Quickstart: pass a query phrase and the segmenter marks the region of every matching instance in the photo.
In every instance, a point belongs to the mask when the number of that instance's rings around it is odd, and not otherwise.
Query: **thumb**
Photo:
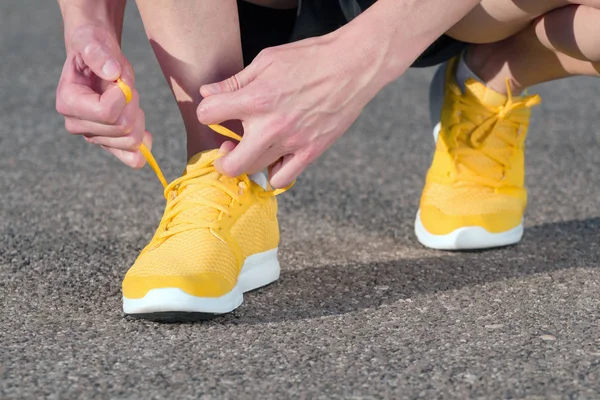
[[[253,63],[238,73],[223,81],[209,84],[201,86],[200,91],[201,96],[205,98],[213,95],[238,91],[246,86],[256,78],[258,74],[258,69],[255,63]]]
[[[111,39],[108,34],[103,38],[98,37],[98,33],[92,33],[88,35],[83,34],[76,37],[73,44],[73,48],[80,56],[83,62],[90,68],[93,73],[102,79],[108,81],[114,81],[121,76],[123,67],[120,62],[121,58],[121,51],[119,46],[115,39]]]

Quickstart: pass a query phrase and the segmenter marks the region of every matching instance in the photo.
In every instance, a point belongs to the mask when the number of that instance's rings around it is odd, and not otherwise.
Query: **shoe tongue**
[[[215,148],[214,150],[210,150],[198,153],[193,156],[188,162],[184,174],[187,174],[199,168],[204,168],[208,165],[212,164],[212,163],[217,157],[219,150]]]
[[[465,91],[467,95],[471,95],[477,98],[480,102],[485,104],[491,106],[495,107],[504,105],[508,100],[506,96],[495,91],[491,89],[485,85],[473,79],[470,79],[465,82]]]
[[[485,85],[473,79],[469,79],[465,84],[465,94],[476,98],[479,102],[492,107],[497,107],[506,104],[508,97],[489,88]],[[477,166],[477,170],[483,170],[494,171],[493,175],[498,179],[502,176],[502,167],[495,161],[483,154],[464,156],[470,160],[470,165]],[[485,141],[484,146],[489,149],[493,149],[499,151],[506,150],[507,144],[502,140],[492,133]],[[466,170],[462,173],[472,174],[472,171]],[[505,127],[499,126],[495,129],[508,129]]]

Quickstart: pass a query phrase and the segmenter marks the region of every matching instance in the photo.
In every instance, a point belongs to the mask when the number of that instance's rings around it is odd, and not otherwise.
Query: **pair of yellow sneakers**
[[[243,293],[266,285],[278,279],[280,271],[277,255],[279,236],[275,195],[281,191],[272,191],[264,174],[231,178],[218,174],[213,163],[219,156],[218,150],[197,154],[190,160],[182,177],[165,186],[166,209],[155,235],[127,273],[123,282],[123,305],[125,314],[159,320],[196,320],[232,311],[242,303]],[[523,148],[529,120],[531,106],[539,102],[539,97],[507,97],[494,92],[481,83],[468,80],[464,94],[454,80],[457,61],[453,60],[440,70],[444,101],[440,121],[434,132],[437,143],[432,165],[427,176],[415,227],[418,240],[426,246],[438,249],[473,249],[500,246],[519,242],[523,232],[522,219],[526,204]],[[213,126],[217,132],[240,140],[238,136],[220,126]],[[163,182],[162,174],[147,151],[146,156]]]

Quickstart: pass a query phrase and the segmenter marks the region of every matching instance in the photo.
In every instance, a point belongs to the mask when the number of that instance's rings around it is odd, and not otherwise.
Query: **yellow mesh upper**
[[[451,216],[464,216],[497,213],[506,211],[522,213],[524,204],[522,200],[509,195],[499,194],[492,188],[467,182],[461,183],[454,185],[446,185],[433,182],[426,185],[423,191],[421,202],[422,205],[427,205],[436,207],[444,214]]]
[[[244,257],[277,247],[279,239],[278,231],[269,228],[267,221],[272,221],[268,212],[273,213],[273,206],[254,205],[239,217],[238,221],[231,227],[231,235],[235,237],[242,251]],[[269,203],[275,203],[274,197]]]
[[[224,288],[217,295],[222,295],[235,286],[244,259],[251,255],[267,251],[277,247],[279,240],[276,200],[274,196],[265,196],[267,192],[254,183],[249,182],[247,176],[228,178],[217,173],[214,168],[207,173],[186,183],[184,189],[168,197],[167,206],[162,220],[153,239],[143,251],[128,272],[123,283],[124,293],[133,293],[143,296],[138,287],[142,285],[147,292],[149,282],[158,277],[164,279],[160,284],[175,278],[182,278],[194,281],[195,291],[202,293],[203,278],[208,275],[219,278],[219,286]],[[190,159],[185,174],[195,173],[196,168],[206,168],[206,158],[214,157],[214,152],[207,152]],[[172,226],[186,229],[173,234],[165,235]],[[168,206],[176,200],[177,196],[185,196],[176,207]],[[218,186],[212,186],[211,181],[225,186],[234,197]],[[175,218],[168,218],[179,207],[183,210],[175,214]],[[226,211],[210,206],[210,203],[216,203]],[[206,291],[215,294],[215,288]]]
[[[227,245],[210,233],[208,229],[182,232],[167,239],[157,247],[145,252],[139,256],[132,268],[128,272],[127,276],[186,276],[201,275],[205,273],[214,273],[220,275],[234,286],[237,279],[239,267],[234,255]]]

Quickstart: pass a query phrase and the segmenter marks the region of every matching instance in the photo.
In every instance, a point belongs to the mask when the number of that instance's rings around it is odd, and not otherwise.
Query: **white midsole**
[[[229,293],[217,298],[199,297],[190,295],[178,288],[166,288],[152,289],[141,299],[129,299],[123,296],[123,309],[126,314],[137,314],[161,312],[194,312],[219,314],[232,311],[241,305],[243,301],[243,293],[250,291],[269,284],[277,280],[280,274],[280,266],[278,260],[278,249],[276,248],[265,252],[252,255],[245,260],[236,285]]]
[[[421,222],[419,209],[416,216],[415,225],[415,233],[420,243],[429,248],[443,250],[467,250],[491,248],[505,246],[517,243],[522,239],[524,229],[523,223],[512,229],[504,232],[496,233],[491,233],[482,227],[476,226],[461,227],[445,235],[436,235],[427,231]]]

